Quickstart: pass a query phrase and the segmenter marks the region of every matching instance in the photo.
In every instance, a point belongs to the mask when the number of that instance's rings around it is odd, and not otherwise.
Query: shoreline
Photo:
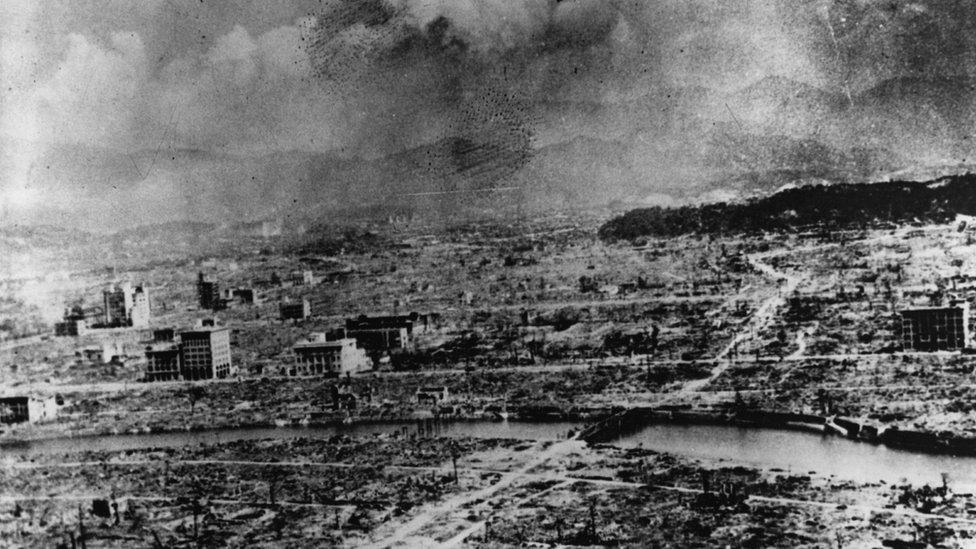
[[[215,433],[231,433],[237,431],[303,429],[313,430],[336,429],[339,435],[344,429],[353,430],[359,427],[364,427],[380,425],[405,428],[421,426],[425,429],[433,429],[440,425],[485,423],[498,424],[504,423],[543,424],[553,424],[582,421],[580,417],[549,418],[545,419],[513,416],[506,419],[480,416],[412,417],[381,418],[366,416],[349,422],[341,420],[308,422],[284,422],[280,421],[243,423],[214,427],[195,425],[183,428],[131,430],[123,432],[84,432],[74,431],[68,434],[53,434],[53,436],[38,436],[11,438],[0,437],[0,453],[6,448],[24,448],[36,443],[46,443],[58,441],[83,441],[87,439],[96,439],[167,435]]]
[[[590,443],[611,444],[615,440],[649,425],[670,424],[733,425],[746,428],[786,430],[841,437],[849,440],[927,455],[947,455],[961,457],[976,457],[976,438],[964,437],[921,431],[902,430],[895,427],[877,427],[839,416],[822,416],[754,410],[723,413],[713,413],[661,408],[638,408],[626,409],[585,428],[580,437]]]
[[[578,437],[590,444],[608,444],[651,425],[721,425],[755,429],[805,432],[811,435],[832,436],[918,454],[976,457],[976,439],[919,431],[905,431],[894,428],[879,428],[846,418],[752,410],[736,412],[700,411],[670,407],[636,407],[621,409],[600,409],[551,412],[544,414],[515,411],[507,418],[492,414],[449,415],[414,414],[379,417],[372,415],[350,416],[322,421],[294,420],[255,421],[214,427],[201,424],[188,425],[181,428],[155,428],[131,429],[124,432],[94,429],[59,433],[42,429],[28,436],[8,437],[0,434],[0,450],[29,448],[33,444],[117,437],[218,433],[263,429],[309,429],[336,429],[339,435],[343,429],[353,430],[374,425],[386,425],[396,430],[416,427],[419,432],[429,432],[451,424],[492,423],[538,424],[574,422],[582,423]]]

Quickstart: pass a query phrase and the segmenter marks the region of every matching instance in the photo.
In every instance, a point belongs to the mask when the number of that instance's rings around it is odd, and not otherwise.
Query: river
[[[884,481],[888,483],[896,483],[905,480],[917,485],[926,483],[935,486],[941,484],[941,472],[949,473],[950,485],[957,489],[976,490],[976,457],[927,454],[866,443],[835,436],[799,431],[739,427],[730,425],[653,424],[636,433],[624,436],[611,444],[626,447],[640,447],[693,458],[727,460],[730,465],[747,465],[782,469],[795,474],[817,473],[835,476],[839,479],[867,482]]]
[[[941,472],[949,472],[951,485],[958,490],[976,490],[976,458],[925,454],[808,432],[713,425],[652,424],[633,434],[626,435],[611,443],[621,447],[640,447],[696,459],[723,460],[729,464],[779,469],[796,474],[815,472],[851,481],[896,483],[906,480],[915,484],[939,485]],[[48,439],[0,444],[0,453],[24,457],[35,455],[93,450],[115,451],[156,447],[169,447],[271,438],[283,439],[300,437],[327,438],[340,434],[358,436],[389,432],[405,428],[416,433],[417,423],[365,423],[350,425],[323,427],[246,428],[222,430]],[[434,435],[453,437],[510,438],[530,440],[556,440],[566,437],[569,430],[578,428],[580,424],[569,422],[461,421],[441,424]]]

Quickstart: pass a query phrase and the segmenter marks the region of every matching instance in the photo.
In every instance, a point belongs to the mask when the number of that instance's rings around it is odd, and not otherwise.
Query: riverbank
[[[924,452],[922,448],[891,448],[879,443],[880,437],[872,443],[849,436],[839,436],[826,426],[840,420],[831,417],[826,424],[816,422],[816,417],[750,412],[734,416],[686,410],[635,410],[631,409],[588,424],[563,421],[493,421],[430,417],[407,422],[368,422],[204,430],[28,440],[0,444],[5,454],[17,456],[38,456],[80,449],[114,451],[175,448],[265,439],[288,441],[305,438],[320,440],[338,436],[398,435],[403,437],[498,438],[535,441],[562,440],[576,435],[592,444],[607,442],[620,447],[643,447],[693,458],[730,459],[748,465],[818,472],[852,480],[894,482],[903,479],[931,483],[939,481],[936,472],[952,472],[954,479],[976,490],[976,459],[954,456],[945,452]],[[715,451],[702,450],[715,446]]]
[[[588,419],[608,406],[590,403],[582,395],[598,393],[610,384],[643,375],[624,366],[578,371],[563,371],[541,374],[529,371],[453,373],[423,372],[394,377],[358,378],[347,380],[275,380],[247,379],[209,385],[188,383],[174,386],[134,385],[127,391],[82,391],[60,394],[66,404],[53,422],[8,427],[0,437],[9,439],[120,433],[163,432],[186,429],[335,423],[345,421],[408,421],[419,417],[436,415],[461,419],[487,419],[505,415],[530,419]],[[447,401],[434,404],[417,403],[417,390],[428,386],[446,387],[450,396]],[[332,402],[329,395],[335,386],[344,396],[340,403]]]
[[[539,441],[564,439],[578,431],[580,424],[573,422],[531,422],[509,421],[446,420],[436,421],[427,420],[406,422],[369,422],[298,426],[261,426],[232,429],[217,429],[79,437],[49,438],[0,442],[0,450],[9,455],[21,457],[40,456],[76,451],[83,449],[91,451],[118,451],[189,447],[268,439],[278,440],[313,439],[326,439],[337,436],[365,436],[397,434],[406,437],[493,438]]]
[[[75,451],[6,460],[0,470],[0,544],[13,547],[58,545],[83,532],[88,542],[104,547],[140,547],[193,545],[266,547],[428,545],[439,542],[478,547],[540,543],[700,546],[707,545],[755,547],[836,544],[838,531],[845,546],[878,546],[882,541],[922,539],[954,548],[976,536],[976,524],[968,511],[976,507],[973,496],[900,484],[853,482],[826,475],[738,465],[712,459],[693,459],[647,449],[584,444],[580,441],[535,441],[406,435],[402,432],[277,440],[242,440],[217,444],[115,451]]]
[[[519,407],[505,413],[506,422],[497,411],[482,410],[473,414],[442,414],[429,410],[416,410],[400,415],[355,414],[345,410],[311,422],[308,415],[290,420],[257,421],[247,423],[239,421],[229,425],[188,423],[178,428],[169,423],[130,429],[124,432],[105,428],[58,430],[55,425],[23,426],[0,435],[0,449],[28,448],[33,444],[90,444],[98,439],[104,448],[112,448],[111,437],[147,438],[172,436],[176,441],[189,439],[199,443],[235,439],[234,433],[265,432],[273,437],[302,436],[306,434],[339,433],[365,434],[377,432],[401,432],[419,435],[438,434],[452,430],[464,433],[481,430],[494,434],[506,432],[485,427],[496,423],[503,426],[546,424],[560,425],[559,430],[566,431],[587,422],[579,438],[592,443],[610,442],[656,424],[730,425],[759,429],[793,430],[840,437],[869,444],[933,455],[942,454],[976,457],[976,439],[954,436],[950,433],[931,433],[900,430],[894,427],[865,424],[848,418],[752,410],[696,409],[686,406],[572,409],[568,410],[553,406],[541,407]],[[525,438],[549,438],[546,433],[529,428]],[[466,424],[474,427],[468,430],[457,428]]]
[[[942,368],[928,362],[925,370],[935,376],[939,390],[955,397],[951,402],[934,393],[938,387],[920,381],[891,393],[899,398],[888,398],[890,390],[864,387],[862,378],[874,372],[892,376],[924,359],[917,357],[901,357],[896,366],[882,366],[876,356],[863,367],[816,360],[754,364],[735,362],[715,379],[693,391],[676,396],[675,390],[692,381],[702,379],[704,363],[639,366],[620,364],[551,371],[533,369],[497,371],[427,371],[370,376],[345,380],[311,379],[243,379],[211,384],[130,384],[125,391],[78,390],[59,394],[66,404],[55,421],[43,424],[6,427],[0,439],[16,439],[120,433],[162,432],[200,429],[312,424],[321,425],[344,421],[404,421],[423,415],[439,415],[467,419],[486,419],[506,414],[512,418],[594,419],[609,410],[634,407],[655,407],[665,403],[720,413],[739,408],[785,413],[821,413],[825,406],[833,413],[864,425],[899,428],[901,432],[949,433],[954,442],[976,437],[976,417],[962,398],[969,389],[960,383],[961,369],[950,357]],[[417,403],[416,390],[428,386],[447,387],[448,401],[432,405]],[[763,375],[788,389],[726,390],[730,376],[743,383],[760,383]],[[335,384],[356,403],[336,410],[328,395]],[[965,451],[966,443],[954,443],[953,451]],[[821,377],[833,371],[829,388]],[[833,387],[852,377],[850,387]]]
[[[219,433],[249,430],[292,430],[381,431],[405,430],[420,434],[439,432],[444,428],[465,424],[492,424],[507,425],[540,423],[569,428],[609,415],[612,411],[608,409],[575,410],[563,411],[533,408],[511,410],[503,415],[493,411],[481,411],[471,414],[440,414],[426,409],[416,410],[402,414],[351,414],[347,411],[330,415],[313,421],[306,416],[289,420],[241,421],[208,424],[197,422],[180,424],[175,421],[129,428],[123,431],[107,423],[88,428],[78,428],[65,423],[20,424],[0,434],[0,448],[11,448],[38,442],[57,440],[82,440],[110,437],[135,437],[149,435],[173,435]]]

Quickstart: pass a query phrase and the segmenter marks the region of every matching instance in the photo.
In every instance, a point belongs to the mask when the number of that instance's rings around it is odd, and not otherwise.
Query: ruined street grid
[[[152,328],[189,326],[200,317],[195,283],[198,270],[229,287],[262,285],[260,302],[216,312],[217,323],[231,328],[236,376],[198,381],[145,382],[144,342],[153,337],[151,328],[92,329],[78,337],[57,337],[31,328],[36,311],[19,302],[4,305],[24,329],[2,342],[3,392],[56,398],[58,411],[50,420],[8,424],[1,435],[11,451],[0,468],[0,538],[4,546],[196,546],[503,546],[523,544],[725,546],[876,546],[886,539],[963,546],[976,534],[975,498],[933,470],[929,486],[899,480],[876,482],[771,466],[598,443],[586,435],[626,410],[643,410],[658,420],[720,422],[776,411],[807,417],[845,418],[858,424],[966,438],[976,435],[971,359],[958,353],[903,352],[896,315],[914,296],[940,289],[969,293],[974,248],[969,233],[948,225],[716,237],[683,237],[608,244],[595,237],[601,215],[573,215],[532,222],[486,221],[435,233],[422,227],[375,226],[369,247],[324,253],[290,247],[285,240],[231,236],[201,251],[194,240],[143,253],[152,236],[131,242],[120,271],[152,288]],[[378,360],[372,370],[339,377],[290,375],[291,346],[304,336],[342,326],[346,317],[414,312],[439,314],[427,330],[418,330],[410,347]],[[22,450],[50,439],[275,426],[288,436],[229,439],[211,444],[87,448],[84,439],[46,451]],[[97,303],[110,273],[94,259],[102,241],[81,242],[67,258],[49,242],[50,271],[65,273],[57,282],[66,302]],[[449,425],[477,421],[557,421],[544,441],[442,434]],[[278,302],[308,299],[314,314],[306,320],[278,320]],[[127,350],[111,363],[85,357],[79,350],[110,342]],[[308,436],[284,428],[319,429],[377,421],[375,429]],[[267,282],[304,268],[319,277],[315,285]],[[446,387],[446,400],[418,401],[418,388]],[[338,406],[336,386],[356,403]]]

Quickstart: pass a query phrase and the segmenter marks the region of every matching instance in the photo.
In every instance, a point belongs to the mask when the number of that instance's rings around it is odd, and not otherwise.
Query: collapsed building
[[[426,405],[436,405],[447,402],[449,399],[449,389],[445,386],[424,386],[417,389],[416,396],[418,403]]]

